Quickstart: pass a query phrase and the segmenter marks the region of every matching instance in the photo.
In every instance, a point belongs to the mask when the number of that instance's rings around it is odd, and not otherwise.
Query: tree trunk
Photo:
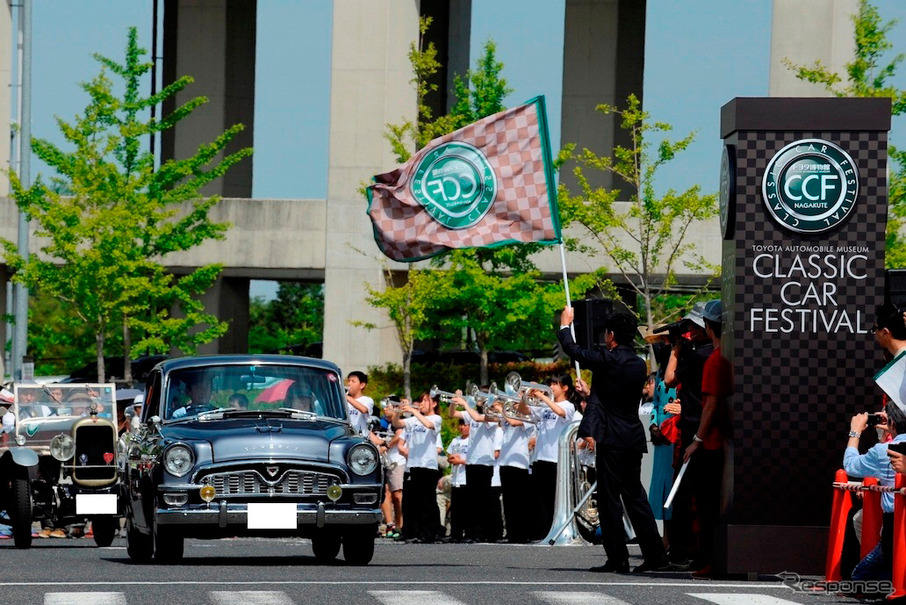
[[[123,379],[129,389],[133,387],[132,367],[131,348],[131,332],[128,323],[128,317],[124,315],[123,322],[123,336],[124,358],[124,374]]]
[[[488,385],[488,354],[487,350],[482,346],[479,351],[480,355],[480,381],[481,385]]]
[[[96,333],[96,344],[97,366],[98,383],[106,383],[104,355],[104,334],[99,332],[100,333]]]
[[[412,401],[411,392],[411,369],[412,347],[404,354],[403,365],[403,387],[404,395],[410,402]]]

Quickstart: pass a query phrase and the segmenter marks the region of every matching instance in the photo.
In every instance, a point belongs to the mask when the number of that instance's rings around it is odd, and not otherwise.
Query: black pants
[[[645,561],[653,563],[661,562],[665,556],[663,544],[655,522],[645,490],[640,480],[642,452],[624,449],[599,447],[596,456],[596,467],[598,484],[597,495],[603,542],[609,561],[618,564],[629,561],[622,518],[624,504],[626,513],[635,532]]]
[[[700,446],[690,461],[674,500],[670,538],[671,560],[677,562],[692,558],[694,567],[700,568],[713,562],[714,540],[715,529],[720,517],[720,498],[723,469],[723,450],[708,450]],[[697,518],[699,526],[698,545],[697,549],[693,548],[693,525]]]
[[[464,538],[467,515],[467,490],[465,486],[451,488],[450,522],[451,528],[451,532],[450,536],[452,540],[459,541]]]
[[[417,539],[432,542],[438,538],[440,529],[439,514],[436,497],[436,486],[441,474],[437,469],[415,468],[410,468],[403,489],[403,507],[404,505],[402,536],[407,539]]]
[[[506,524],[506,538],[512,542],[527,542],[532,538],[531,529],[533,520],[531,514],[535,509],[531,506],[528,470],[509,466],[500,466],[500,472],[503,500],[503,508]]]
[[[489,541],[493,539],[494,530],[492,526],[492,499],[491,484],[493,473],[493,467],[488,465],[470,465],[466,464],[466,488],[468,495],[468,518],[465,530],[467,538],[477,541]]]
[[[557,463],[548,461],[537,461],[532,464],[532,486],[537,498],[538,512],[537,524],[534,529],[532,537],[536,539],[544,539],[552,528],[555,509],[557,474]]]

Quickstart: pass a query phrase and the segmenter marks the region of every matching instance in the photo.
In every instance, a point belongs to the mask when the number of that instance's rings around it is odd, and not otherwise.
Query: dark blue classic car
[[[150,372],[140,427],[127,446],[125,493],[127,551],[134,561],[174,561],[182,558],[184,538],[219,538],[233,536],[299,536],[311,538],[315,558],[333,562],[342,544],[344,560],[351,564],[366,565],[372,558],[383,490],[382,470],[378,449],[354,432],[347,419],[343,382],[339,368],[330,362],[289,356],[261,355],[257,356],[220,356],[174,359],[160,363]]]

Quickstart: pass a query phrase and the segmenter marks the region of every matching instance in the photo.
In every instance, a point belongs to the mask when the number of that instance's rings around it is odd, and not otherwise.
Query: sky
[[[698,183],[706,193],[717,191],[720,153],[719,108],[736,96],[768,96],[771,0],[728,2],[724,0],[647,0],[644,107],[656,120],[673,124],[676,139],[695,131],[695,142],[662,170],[657,187],[681,190]],[[326,197],[332,0],[258,0],[253,196],[259,198],[322,199]],[[70,119],[84,107],[87,97],[77,85],[99,72],[93,52],[120,60],[125,46],[127,26],[138,26],[140,44],[151,49],[152,0],[39,0],[33,7],[33,135],[60,142],[55,116]],[[547,97],[552,146],[560,145],[560,104],[562,65],[564,0],[472,0],[471,56],[473,64],[487,39],[494,39],[505,77],[514,91],[505,101],[511,106],[542,93]],[[901,0],[874,0],[884,19],[901,19],[890,35],[896,49],[906,53],[906,3]],[[906,124],[895,122],[890,141],[906,146]],[[275,289],[272,283],[253,283],[253,294],[270,296]],[[906,88],[906,66],[901,67],[898,84]],[[42,168],[33,164],[33,174]]]

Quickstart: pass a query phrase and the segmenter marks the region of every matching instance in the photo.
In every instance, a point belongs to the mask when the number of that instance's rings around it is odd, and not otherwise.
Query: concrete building
[[[429,10],[435,21],[435,40],[451,69],[443,76],[446,81],[470,65],[469,37],[472,0],[438,0],[432,3],[409,0],[334,0],[333,19],[328,191],[326,200],[252,200],[252,163],[247,159],[205,192],[225,196],[215,211],[216,220],[229,220],[234,226],[225,241],[206,243],[190,253],[174,255],[166,261],[176,272],[212,262],[224,263],[223,277],[205,299],[209,309],[232,323],[229,334],[202,349],[206,352],[238,352],[246,349],[248,330],[248,285],[250,279],[311,280],[325,283],[324,355],[348,371],[400,359],[399,349],[387,318],[363,302],[363,284],[382,285],[385,278],[358,189],[364,176],[389,171],[396,163],[383,136],[383,125],[416,117],[416,103],[407,56],[410,42],[417,38],[419,16]],[[237,121],[247,127],[235,146],[248,146],[254,138],[256,0],[164,0],[164,78],[190,73],[197,79],[190,95],[205,94],[212,101],[161,140],[161,157],[183,157]],[[644,0],[566,0],[561,138],[606,154],[622,136],[615,123],[602,120],[593,110],[598,103],[618,104],[632,92],[642,99],[646,5]],[[813,5],[827,5],[827,0],[774,0],[771,95],[821,95],[827,93],[801,84],[779,65],[784,56],[802,56],[805,48],[839,71],[851,53],[852,24],[848,16],[855,11],[856,0],[832,0],[835,10],[813,12],[808,31],[799,28],[799,15]],[[717,261],[721,253],[716,224],[695,229],[692,240],[700,252]],[[0,201],[0,236],[15,240],[15,204],[6,197]],[[593,270],[602,264],[592,257],[568,255],[567,264],[571,274]],[[552,275],[560,274],[559,252],[550,249],[538,257],[539,268]],[[0,133],[9,133],[9,101],[0,99]],[[0,39],[10,40],[10,11],[0,11]],[[9,55],[0,54],[0,84],[9,87]],[[372,323],[382,328],[371,332],[351,326],[351,319]],[[0,165],[9,161],[4,146],[0,146]],[[431,102],[443,107],[447,99],[442,95]],[[687,275],[681,278],[693,282],[699,276]],[[795,26],[798,35],[786,35]]]

